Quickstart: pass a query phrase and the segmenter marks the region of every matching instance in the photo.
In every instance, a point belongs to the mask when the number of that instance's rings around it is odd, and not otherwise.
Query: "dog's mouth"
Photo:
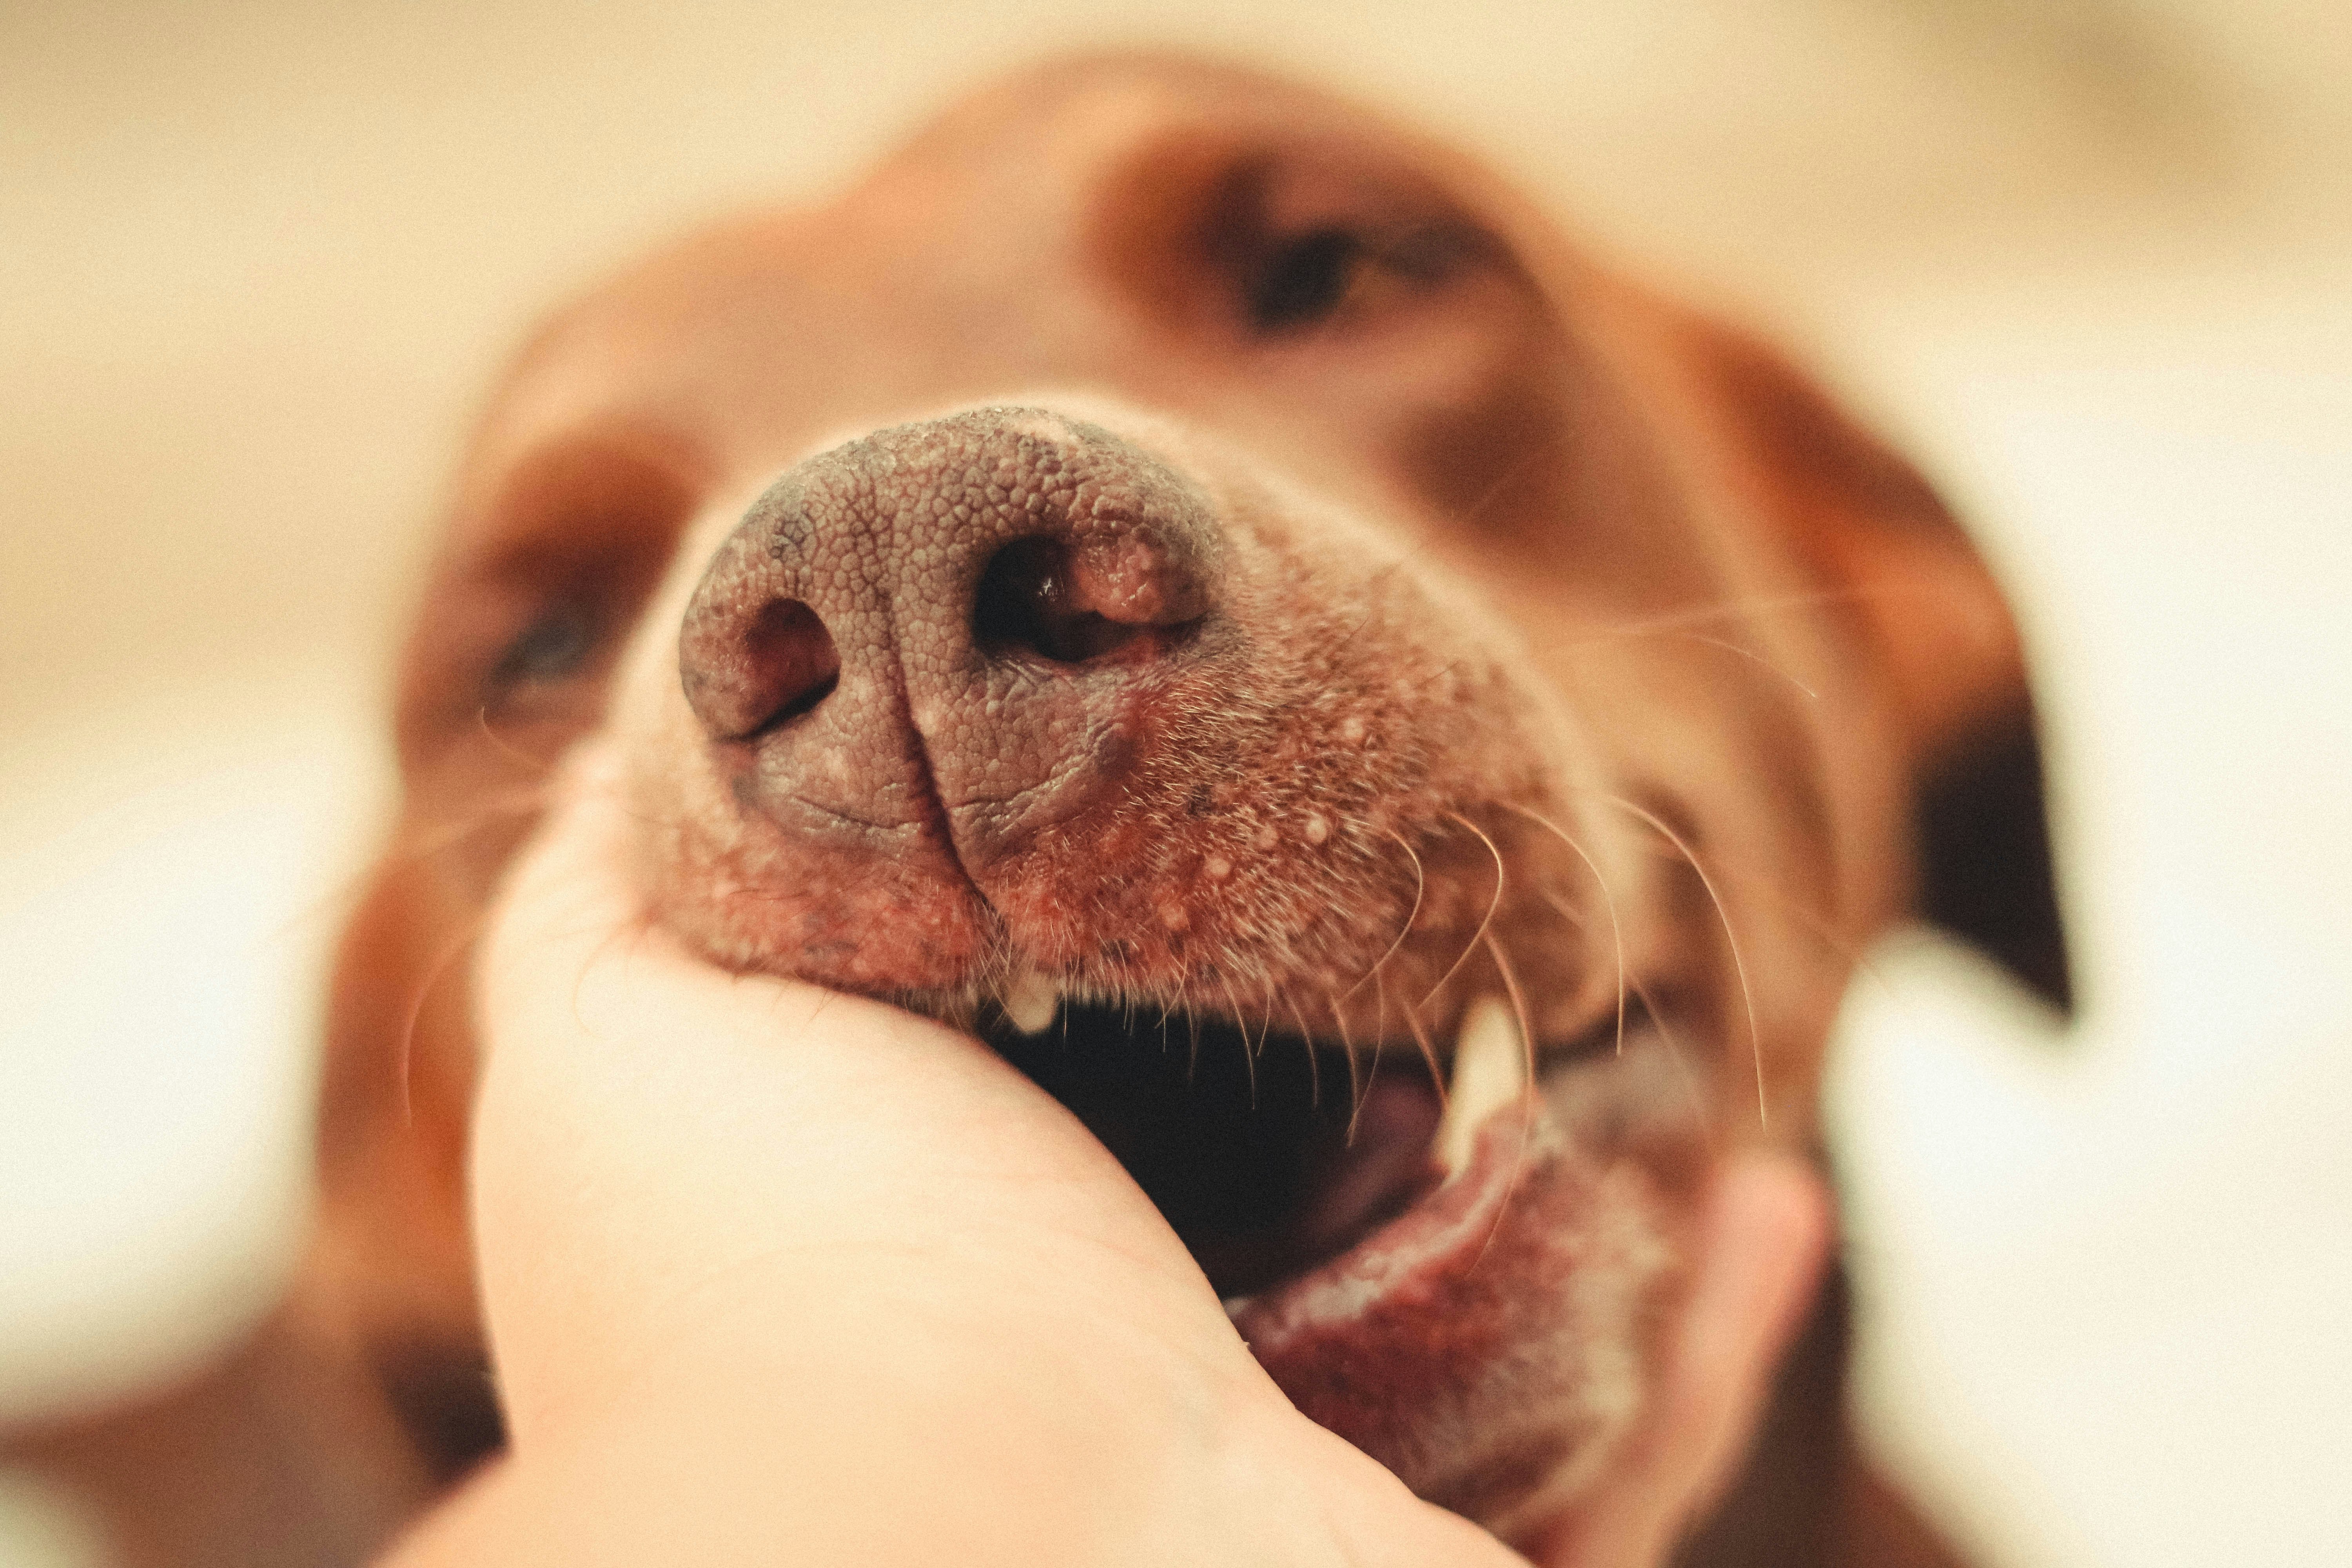
[[[1542,1519],[1595,1476],[1640,1409],[1646,1347],[1677,1258],[1675,1237],[1694,1148],[1675,1100],[1671,1018],[1684,1012],[1676,993],[1632,984],[1622,1019],[1612,998],[1572,1035],[1528,1039],[1517,987],[1475,990],[1420,1039],[1350,1046],[1239,1009],[1212,1013],[1087,1002],[1018,984],[975,1020],[982,1038],[1065,1105],[1120,1160],[1199,1262],[1252,1353],[1299,1411],[1385,1464],[1420,1496],[1508,1533]]]
[[[1450,1190],[1514,1178],[1510,1163],[1478,1160],[1483,1134],[1498,1122],[1523,1135],[1536,1121],[1542,1086],[1644,1026],[1638,1000],[1622,1021],[1613,1008],[1579,1037],[1530,1048],[1514,1010],[1501,996],[1471,1003],[1450,1031],[1429,1044],[1378,1047],[1319,1039],[1271,1013],[1261,1020],[1219,1016],[1144,1004],[1117,1005],[1066,998],[988,1005],[978,1023],[985,1042],[1074,1113],[1121,1163],[1166,1218],[1232,1310],[1314,1276],[1343,1258],[1362,1263],[1444,1188],[1451,1201],[1480,1195]]]

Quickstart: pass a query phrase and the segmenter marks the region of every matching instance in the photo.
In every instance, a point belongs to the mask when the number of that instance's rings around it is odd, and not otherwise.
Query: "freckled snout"
[[[880,431],[806,459],[754,503],[713,558],[682,623],[678,668],[688,702],[720,759],[739,806],[814,845],[900,858],[928,848],[985,886],[991,867],[1045,824],[1065,821],[1128,783],[1151,742],[1155,700],[1213,658],[1223,544],[1207,500],[1165,464],[1107,430],[1035,409],[988,408]]]
[[[1067,994],[1213,1008],[1350,1007],[1369,1038],[1403,1028],[1364,974],[1417,998],[1466,972],[1462,959],[1502,903],[1491,865],[1514,826],[1462,827],[1488,801],[1543,799],[1521,689],[1460,617],[1444,612],[1380,535],[1296,492],[1275,489],[1236,455],[1191,437],[1165,457],[1134,436],[1035,408],[991,407],[878,431],[809,458],[773,484],[718,547],[687,605],[677,643],[684,705],[638,755],[651,900],[664,920],[720,962],[898,998],[970,999],[1028,973]]]

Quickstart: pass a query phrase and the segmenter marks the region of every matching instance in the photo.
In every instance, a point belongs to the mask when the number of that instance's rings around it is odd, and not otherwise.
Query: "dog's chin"
[[[1691,1086],[1678,1080],[1664,1021],[1629,990],[1570,1038],[1531,1043],[1521,1023],[1528,1011],[1500,988],[1457,1008],[1449,1027],[1387,1045],[1313,1035],[1301,1018],[1207,1014],[1146,999],[1059,996],[1031,974],[976,1005],[925,1008],[971,1030],[1069,1110],[1118,1159],[1190,1249],[1258,1360],[1303,1412],[1387,1465],[1420,1494],[1512,1536],[1540,1528],[1597,1478],[1642,1411],[1656,1328],[1673,1288],[1701,1142]]]

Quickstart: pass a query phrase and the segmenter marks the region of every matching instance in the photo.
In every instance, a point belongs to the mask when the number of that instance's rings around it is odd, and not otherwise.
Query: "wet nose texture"
[[[1224,547],[1206,498],[1171,468],[1108,430],[1034,408],[988,408],[880,431],[805,460],[761,497],[715,555],[686,614],[679,640],[681,685],[740,805],[810,844],[930,862],[988,889],[991,870],[1042,826],[1066,822],[1122,786],[1147,756],[1176,695],[1232,648],[1217,610]]]

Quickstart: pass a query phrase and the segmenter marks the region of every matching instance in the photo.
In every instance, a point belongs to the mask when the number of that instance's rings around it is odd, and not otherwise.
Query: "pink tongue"
[[[1428,1154],[1441,1110],[1433,1087],[1425,1079],[1393,1077],[1375,1079],[1367,1089],[1349,1127],[1349,1151],[1319,1182],[1309,1184],[1313,1194],[1300,1217],[1298,1245],[1307,1258],[1339,1258],[1433,1190],[1439,1176]]]
[[[1234,1307],[1234,1321],[1258,1360],[1304,1414],[1361,1447],[1427,1499],[1498,1528],[1580,1449],[1614,1428],[1593,1397],[1597,1338],[1616,1338],[1628,1352],[1639,1321],[1602,1322],[1593,1309],[1596,1295],[1616,1299],[1658,1272],[1664,1256],[1656,1247],[1627,1248],[1627,1237],[1657,1234],[1644,1225],[1624,1226],[1659,1195],[1627,1167],[1571,1146],[1536,1092],[1498,1109],[1480,1130],[1468,1165],[1407,1211],[1329,1263]]]
[[[1429,1190],[1412,1207],[1323,1266],[1234,1306],[1235,1321],[1255,1352],[1297,1401],[1313,1384],[1309,1366],[1324,1366],[1335,1373],[1365,1375],[1392,1396],[1412,1380],[1431,1375],[1431,1348],[1484,1339],[1506,1299],[1539,1281],[1525,1279],[1513,1268],[1538,1205],[1518,1199],[1540,1194],[1550,1124],[1539,1097],[1528,1095],[1498,1109],[1479,1131],[1467,1168]],[[1284,1372],[1301,1373],[1295,1388]]]

